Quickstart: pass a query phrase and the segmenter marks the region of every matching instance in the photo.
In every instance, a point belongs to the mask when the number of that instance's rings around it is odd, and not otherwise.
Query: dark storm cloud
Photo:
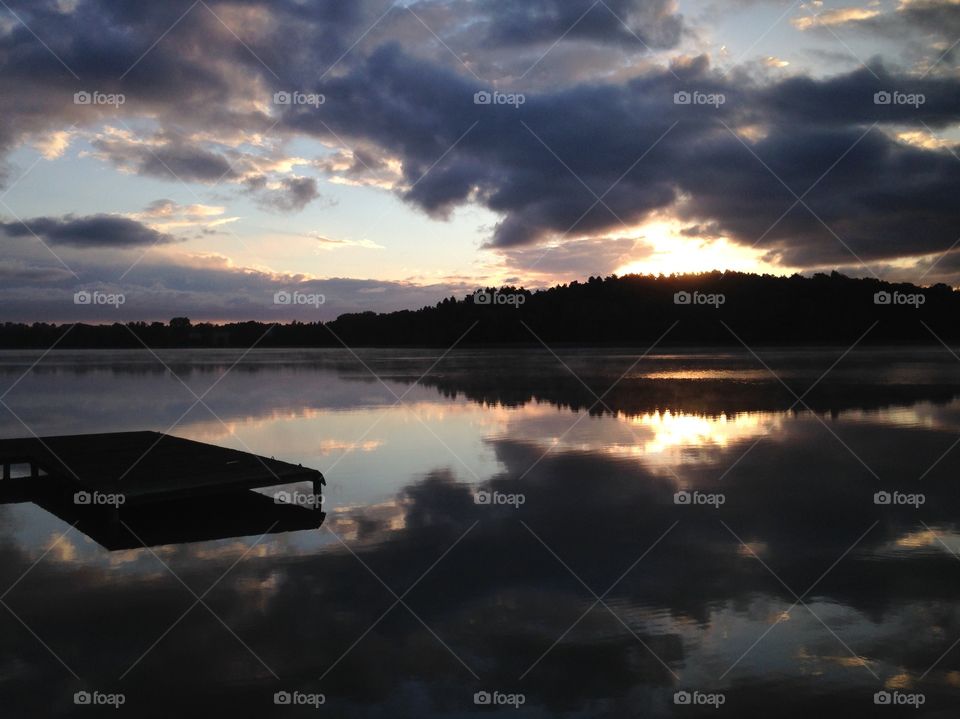
[[[11,238],[30,238],[37,236],[52,245],[82,248],[128,248],[171,243],[175,241],[174,236],[156,231],[137,221],[124,217],[102,214],[77,218],[70,214],[61,218],[41,217],[19,221],[0,223],[0,232]]]
[[[679,40],[683,25],[681,16],[676,13],[676,3],[671,0],[608,0],[604,3],[597,3],[592,0],[535,0],[519,3],[508,0],[489,0],[474,5],[482,14],[490,18],[484,41],[491,45],[526,45],[537,42],[554,43],[559,36],[587,39],[604,43],[624,43],[640,51],[646,46],[658,48],[674,47]]]
[[[886,71],[879,57],[870,61],[871,69],[863,68],[849,73],[821,79],[802,76],[792,77],[771,85],[754,89],[749,99],[757,104],[758,119],[783,125],[794,124],[802,127],[812,125],[836,128],[866,127],[873,123],[911,125],[922,129],[921,121],[934,128],[943,128],[960,120],[960,87],[955,79],[903,76]],[[923,95],[922,101],[918,106],[908,103],[875,104],[874,97],[877,92]]]
[[[378,49],[352,72],[324,84],[329,100],[317,117],[297,112],[288,119],[291,129],[325,135],[326,128],[375,143],[401,157],[408,187],[403,198],[430,214],[443,217],[460,204],[478,200],[503,218],[494,230],[490,245],[506,249],[559,236],[619,231],[648,217],[651,211],[673,209],[688,220],[712,223],[741,243],[752,244],[762,237],[775,258],[799,264],[846,261],[851,255],[844,242],[860,257],[872,259],[947,249],[954,241],[960,214],[952,195],[960,180],[960,163],[948,152],[903,144],[885,131],[900,126],[941,128],[960,118],[960,87],[955,80],[893,76],[882,69],[877,78],[865,70],[829,79],[796,78],[772,84],[719,77],[703,57],[620,84],[589,84],[530,96],[518,107],[473,104],[475,85],[454,72],[409,55],[395,45]],[[676,91],[723,94],[725,101],[720,107],[674,104]],[[875,105],[874,95],[887,90],[925,96],[923,105]],[[780,216],[836,162],[835,166],[803,202],[781,219]],[[751,127],[758,133],[736,132]]]

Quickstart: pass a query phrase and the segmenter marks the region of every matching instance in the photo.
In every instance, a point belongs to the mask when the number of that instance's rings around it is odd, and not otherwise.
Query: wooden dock
[[[319,471],[274,459],[154,432],[127,432],[0,440],[0,503],[33,502],[78,528],[106,548],[117,549],[206,540],[319,527],[325,517],[317,500],[312,508],[275,502],[273,498],[250,490],[304,482],[310,483],[313,497],[319,500],[325,480]]]

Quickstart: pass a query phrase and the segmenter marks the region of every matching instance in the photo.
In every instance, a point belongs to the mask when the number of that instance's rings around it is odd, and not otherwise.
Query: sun
[[[645,248],[645,255],[635,260],[629,260],[615,270],[615,274],[652,274],[691,273],[721,270],[775,274],[792,274],[797,269],[773,263],[764,259],[765,250],[742,246],[723,236],[687,236],[682,231],[690,225],[674,219],[660,219],[640,225],[636,230],[637,246]]]

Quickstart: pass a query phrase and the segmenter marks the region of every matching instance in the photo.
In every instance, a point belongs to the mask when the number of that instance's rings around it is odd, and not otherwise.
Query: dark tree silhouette
[[[960,293],[943,284],[927,287],[890,283],[871,278],[850,278],[838,273],[786,277],[729,272],[674,275],[596,277],[535,291],[514,287],[486,288],[461,299],[449,297],[430,307],[386,313],[347,313],[330,322],[193,324],[183,316],[169,322],[92,325],[6,323],[0,327],[0,348],[46,348],[58,341],[62,348],[139,348],[142,342],[152,347],[296,347],[385,346],[450,346],[469,329],[463,346],[538,345],[540,339],[549,344],[648,345],[675,323],[666,342],[673,345],[740,345],[734,333],[748,344],[850,344],[871,327],[866,343],[927,344],[960,339]]]

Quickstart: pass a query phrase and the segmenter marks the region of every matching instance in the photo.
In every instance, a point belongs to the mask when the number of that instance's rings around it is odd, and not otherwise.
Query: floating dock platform
[[[326,516],[320,509],[324,478],[320,471],[266,457],[155,432],[133,432],[24,438],[0,440],[0,503],[33,502],[78,528],[107,549],[121,549],[317,528]],[[308,482],[315,500],[310,508],[297,504],[287,504],[251,490]]]

